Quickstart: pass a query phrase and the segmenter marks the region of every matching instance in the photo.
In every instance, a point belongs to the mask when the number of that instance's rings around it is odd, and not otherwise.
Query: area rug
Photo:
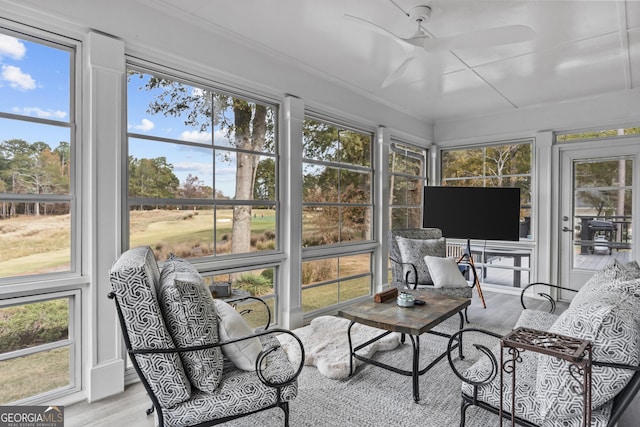
[[[315,366],[305,366],[298,380],[298,395],[290,404],[290,426],[295,427],[448,427],[458,427],[460,421],[461,381],[450,368],[445,358],[419,378],[421,400],[417,404],[413,401],[411,378],[367,364],[359,366],[355,374],[347,378],[337,380],[324,377]],[[259,426],[264,427],[283,427],[282,410],[272,409],[224,424],[229,427]],[[466,337],[464,348],[465,360],[453,359],[462,372],[479,358],[484,356],[473,347],[471,343],[478,343],[492,348],[500,341],[484,335]],[[379,351],[372,358],[393,365],[410,369],[412,356],[411,345],[403,344],[391,351]],[[420,341],[420,367],[424,366],[447,347],[447,339],[431,335],[422,335]],[[466,427],[478,427],[497,426],[499,421],[497,416],[478,408],[468,408]],[[450,333],[458,329],[458,319],[456,315],[435,328],[439,331]],[[503,335],[508,329],[488,328]],[[465,326],[471,328],[484,326],[471,323]]]
[[[309,325],[292,331],[301,339],[305,350],[305,365],[316,366],[320,374],[330,379],[343,379],[348,377],[350,373],[350,361],[348,335],[347,331],[350,321],[343,318],[332,316],[320,316],[312,320]],[[378,351],[386,351],[394,349],[400,344],[400,334],[392,333],[358,351],[358,354],[369,358]],[[383,333],[382,330],[355,323],[351,330],[352,341],[354,346],[361,344]],[[298,364],[301,356],[298,343],[289,335],[284,334],[278,336],[284,349],[295,366]],[[362,364],[360,360],[354,359],[354,368]]]

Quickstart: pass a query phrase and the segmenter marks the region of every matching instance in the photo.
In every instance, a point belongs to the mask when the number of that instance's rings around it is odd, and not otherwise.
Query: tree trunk
[[[255,116],[252,106],[246,102],[234,99],[235,136],[237,147],[243,149],[261,151],[264,146],[266,135],[266,110],[265,106],[255,105]],[[254,182],[259,156],[238,151],[237,156],[236,183],[235,200],[253,200]],[[251,205],[234,206],[233,213],[232,238],[231,253],[246,253],[251,251]]]

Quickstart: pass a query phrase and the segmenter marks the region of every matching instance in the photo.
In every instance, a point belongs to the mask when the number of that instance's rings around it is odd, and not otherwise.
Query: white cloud
[[[0,60],[4,55],[13,58],[11,59],[19,60],[23,58],[26,52],[26,49],[23,43],[19,40],[17,38],[2,34],[0,34]]]
[[[22,90],[28,90],[35,89],[36,86],[35,81],[29,74],[25,73],[18,67],[13,66],[9,65],[2,65],[2,71],[0,75],[1,79],[8,82],[11,87]]]
[[[174,171],[179,172],[187,172],[199,177],[206,181],[208,177],[213,177],[213,167],[211,163],[195,162],[179,162],[174,164]],[[207,182],[207,185],[211,185],[211,182]]]
[[[155,125],[154,124],[151,120],[144,118],[143,117],[140,124],[136,125],[133,126],[134,129],[143,131],[147,132],[153,129]]]
[[[192,131],[185,131],[181,133],[180,138],[185,141],[189,141],[203,143],[209,143],[212,141],[212,137],[211,133],[206,132]]]
[[[39,118],[52,119],[63,119],[67,117],[67,113],[63,111],[59,110],[44,110],[38,107],[28,107],[18,108],[16,107],[12,109],[14,112],[30,116],[34,116]]]

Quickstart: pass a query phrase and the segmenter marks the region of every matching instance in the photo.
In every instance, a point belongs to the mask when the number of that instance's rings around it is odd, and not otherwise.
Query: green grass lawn
[[[0,247],[0,278],[68,270],[70,266],[70,215],[51,216],[53,215],[11,217],[0,221],[0,237],[3,243]],[[216,215],[216,239],[213,235],[214,225],[213,210],[194,211],[190,210],[161,210],[130,211],[130,247],[148,245],[153,248],[167,246],[167,251],[182,244],[187,247],[210,245],[216,240],[221,243],[223,238],[231,236],[233,211],[229,209],[218,209]],[[276,227],[275,211],[268,209],[253,209],[254,216],[251,225],[253,235],[260,235],[268,230],[275,233]]]
[[[0,233],[3,243],[0,253],[0,277],[7,277],[63,270],[69,269],[70,251],[69,218],[41,217],[22,217],[7,219],[0,222]],[[199,242],[213,242],[213,211],[195,211],[154,210],[150,211],[134,211],[130,212],[131,247],[142,245],[176,247],[181,244],[190,245]],[[69,385],[69,348],[60,348],[0,362],[0,376],[3,388],[0,392],[0,405]],[[347,275],[369,271],[370,255],[341,257],[340,276],[345,279],[339,283],[305,288],[302,292],[303,311],[308,312],[370,294],[371,282],[369,277],[346,280]],[[275,211],[266,209],[253,209],[252,234],[256,235],[276,229]],[[242,304],[239,309],[252,309],[245,317],[252,327],[262,327],[267,319],[261,303]],[[232,210],[217,210],[217,240],[221,242],[225,235],[231,236]],[[267,302],[273,313],[275,300],[268,297]],[[26,250],[30,247],[39,249],[36,253]]]
[[[6,404],[14,401],[69,385],[69,347],[64,347],[0,362],[0,378],[2,378],[2,386],[0,390],[0,404]]]

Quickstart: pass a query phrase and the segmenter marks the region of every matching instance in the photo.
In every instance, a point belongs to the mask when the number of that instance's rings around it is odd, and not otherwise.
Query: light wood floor
[[[154,423],[153,416],[144,416],[144,410],[151,406],[150,402],[140,382],[127,387],[122,394],[91,403],[83,402],[65,407],[65,427],[96,427],[101,426],[152,427]],[[487,308],[484,309],[475,291],[472,303],[468,310],[469,319],[472,323],[482,325],[486,327],[512,327],[517,320],[522,309],[519,296],[490,292],[485,290],[484,294]],[[527,299],[527,308],[546,310],[549,305],[543,301]],[[566,304],[559,303],[556,313],[560,313],[566,308]]]

